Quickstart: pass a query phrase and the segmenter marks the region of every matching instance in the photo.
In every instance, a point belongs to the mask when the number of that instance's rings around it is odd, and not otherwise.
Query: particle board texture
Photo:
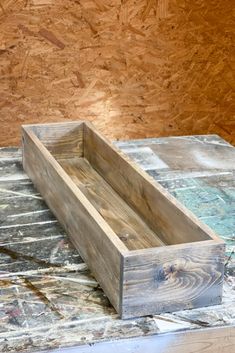
[[[124,141],[118,143],[119,148],[157,180],[160,184],[204,222],[208,224],[226,243],[225,273],[222,305],[213,306],[137,318],[130,320],[120,320],[104,293],[77,251],[23,170],[21,162],[21,150],[17,148],[0,148],[0,293],[1,297],[0,316],[0,351],[4,353],[66,352],[87,352],[91,353],[108,352],[151,352],[157,347],[165,353],[179,352],[196,353],[234,353],[235,309],[234,285],[235,281],[235,239],[234,235],[235,219],[235,167],[232,156],[234,148],[216,135],[204,136],[177,137]],[[169,150],[175,151],[173,155]]]
[[[82,0],[78,1],[64,0],[0,0],[0,90],[1,94],[0,107],[0,142],[1,146],[16,145],[20,142],[20,124],[51,122],[71,120],[75,117],[91,120],[109,138],[118,139],[143,138],[147,137],[214,133],[220,135],[230,142],[235,143],[234,89],[235,85],[234,75],[233,16],[233,1],[199,0],[195,1],[185,0]]]
[[[89,266],[109,299],[121,317],[126,319],[151,314],[207,306],[221,303],[224,268],[224,257],[225,243],[211,229],[200,221],[147,174],[117,148],[110,144],[88,121],[39,125],[25,125],[22,129],[23,153],[23,167],[57,218],[61,223],[84,260]],[[70,141],[69,136],[71,132],[71,144],[72,152],[68,159]],[[52,135],[54,143],[49,139]]]

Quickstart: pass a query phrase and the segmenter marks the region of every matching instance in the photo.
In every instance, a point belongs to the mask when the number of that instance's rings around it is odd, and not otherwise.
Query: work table
[[[58,223],[22,169],[21,158],[21,150],[17,148],[0,148],[0,316],[0,352],[58,352],[60,348],[64,352],[103,352],[118,349],[124,352],[141,352],[142,347],[149,347],[147,352],[152,352],[150,348],[159,343],[159,353],[178,352],[173,346],[176,341],[179,350],[190,342],[195,344],[193,352],[216,352],[212,345],[224,344],[223,353],[231,352],[234,343],[235,307],[234,289],[235,283],[234,267],[235,220],[235,149],[216,135],[160,138],[116,142],[116,145],[132,158],[156,180],[198,217],[215,231],[226,243],[225,279],[222,305],[126,320],[120,320],[105,295]],[[211,336],[211,351],[206,348]]]

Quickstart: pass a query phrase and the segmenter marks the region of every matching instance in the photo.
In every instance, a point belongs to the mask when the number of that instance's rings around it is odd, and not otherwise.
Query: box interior
[[[167,237],[161,235],[165,233],[161,229],[162,219],[159,225],[159,233],[153,226],[129,201],[122,195],[118,191],[110,182],[106,177],[108,172],[101,173],[94,165],[89,156],[93,154],[99,154],[99,148],[95,148],[84,156],[84,150],[89,149],[91,145],[88,143],[89,135],[85,133],[84,124],[77,125],[69,124],[64,124],[60,130],[59,125],[54,129],[42,128],[34,129],[34,132],[44,145],[49,151],[95,208],[129,250],[133,250],[157,247],[174,244],[206,240],[212,239],[206,233],[199,232],[198,239],[196,235],[190,238],[190,235],[179,238],[175,237]],[[171,221],[166,214],[166,221]],[[155,222],[158,221],[157,211]]]

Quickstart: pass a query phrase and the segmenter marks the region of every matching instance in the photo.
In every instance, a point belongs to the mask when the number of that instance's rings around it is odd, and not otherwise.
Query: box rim
[[[201,246],[203,247],[207,245],[226,245],[224,241],[225,240],[220,239],[216,240],[212,239],[208,239],[208,240],[197,241],[193,242],[184,243],[168,245],[156,247],[139,249],[135,250],[130,250],[124,254],[123,253],[123,258],[125,259],[129,257],[136,256],[146,255],[159,254],[167,248],[168,249],[175,250],[179,249],[184,250],[190,249],[193,245]]]
[[[214,240],[220,242],[221,240],[219,236],[207,225],[200,220],[197,216],[179,201],[168,191],[159,183],[144,170],[134,161],[128,156],[120,149],[114,145],[106,138],[96,130],[91,122],[84,121],[85,124],[95,133],[114,151],[120,155],[122,159],[126,160],[132,167],[135,171],[139,173],[147,182],[151,184],[162,194],[167,198],[170,203],[174,204],[175,208],[187,216],[188,220],[189,219],[206,233],[207,233],[210,238],[209,240]]]
[[[113,244],[117,248],[121,255],[129,251],[125,245],[119,238],[109,225],[99,213],[92,204],[86,197],[73,181],[49,151],[44,145],[34,132],[30,128],[28,124],[27,126],[29,128],[25,129],[25,126],[22,126],[24,132],[28,134],[33,141],[41,150],[42,154],[47,158],[49,163],[59,171],[61,176],[66,184],[71,190],[79,199],[83,199],[83,203],[89,213],[91,213],[90,210],[92,210],[92,217],[95,218],[96,222],[99,223],[100,227],[105,228],[104,231],[106,235],[110,240]],[[48,124],[42,124],[45,125],[50,125]]]
[[[62,171],[70,181],[76,189],[81,193],[88,203],[92,208],[107,226],[112,233],[112,236],[115,236],[116,240],[122,244],[120,247],[125,249],[123,253],[138,254],[139,252],[143,253],[160,251],[158,250],[167,247],[171,247],[180,246],[180,247],[201,242],[204,244],[207,242],[212,241],[216,243],[225,243],[209,226],[204,223],[191,211],[185,206],[180,202],[168,191],[159,183],[145,171],[134,161],[124,153],[121,149],[114,145],[105,137],[101,134],[95,129],[93,124],[89,121],[83,120],[75,120],[73,121],[68,121],[51,123],[35,124],[30,124],[22,125],[22,129],[28,133],[37,140],[37,142],[47,153],[54,165]],[[154,186],[170,203],[174,204],[175,208],[180,212],[186,215],[193,223],[207,234],[210,239],[206,239],[198,242],[193,242],[177,244],[166,244],[165,246],[146,248],[141,249],[133,250],[128,249],[125,245],[119,238],[109,225],[98,212],[91,203],[85,196],[72,180],[68,174],[64,170],[42,142],[31,128],[35,127],[46,126],[60,125],[63,124],[70,124],[85,125],[93,131],[97,135],[114,151],[119,154],[122,159],[126,160],[136,172],[140,174],[146,181]]]

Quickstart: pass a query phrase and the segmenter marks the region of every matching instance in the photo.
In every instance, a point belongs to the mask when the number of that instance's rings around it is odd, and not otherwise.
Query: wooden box
[[[122,318],[126,318],[164,312],[169,312],[221,303],[224,262],[224,242],[216,236],[212,230],[202,223],[163,188],[120,151],[99,134],[90,123],[80,121],[66,123],[35,125],[26,125],[22,127],[23,139],[23,167],[65,230],[98,281],[111,302]]]

